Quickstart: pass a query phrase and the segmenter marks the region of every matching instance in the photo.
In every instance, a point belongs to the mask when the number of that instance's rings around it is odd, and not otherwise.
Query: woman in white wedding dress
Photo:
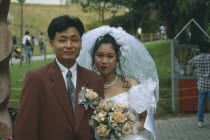
[[[139,41],[139,40],[122,30],[115,28],[107,26],[102,26],[86,33],[82,38],[82,49],[78,61],[79,64],[98,73],[103,77],[104,81],[104,96],[106,100],[112,100],[118,103],[121,103],[125,105],[134,112],[138,117],[139,121],[133,125],[133,134],[127,135],[121,139],[123,140],[147,140],[140,134],[145,128],[153,134],[154,140],[156,137],[154,127],[154,114],[156,109],[156,105],[158,100],[158,89],[159,83],[156,68],[154,62],[147,51],[144,47]]]

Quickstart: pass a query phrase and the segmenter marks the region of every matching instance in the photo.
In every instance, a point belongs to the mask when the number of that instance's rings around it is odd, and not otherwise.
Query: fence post
[[[150,33],[150,41],[152,41],[153,37],[152,38],[152,33]]]
[[[46,43],[44,46],[44,60],[46,60]]]
[[[142,33],[141,37],[141,41],[143,44],[144,36],[143,38],[144,35]]]

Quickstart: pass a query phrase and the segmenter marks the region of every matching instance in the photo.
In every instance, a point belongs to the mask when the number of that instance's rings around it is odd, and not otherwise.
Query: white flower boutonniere
[[[85,88],[87,87],[82,87],[82,88],[78,96],[78,104],[83,104],[85,108],[85,110],[87,110],[89,106],[93,109],[95,109],[95,107],[93,106],[98,104],[100,99],[101,99],[98,94],[91,89]]]

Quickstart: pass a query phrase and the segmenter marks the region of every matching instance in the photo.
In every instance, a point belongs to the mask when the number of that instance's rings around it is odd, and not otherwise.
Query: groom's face
[[[56,32],[54,40],[51,40],[50,42],[51,46],[54,51],[59,62],[68,68],[72,66],[76,61],[76,59],[79,55],[81,47],[81,39],[80,35],[78,31],[75,27],[70,27],[65,30],[61,32]]]

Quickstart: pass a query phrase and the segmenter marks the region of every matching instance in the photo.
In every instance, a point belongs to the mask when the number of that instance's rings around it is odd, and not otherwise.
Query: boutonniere
[[[94,105],[97,105],[98,104],[100,99],[101,99],[98,94],[91,89],[86,88],[86,86],[85,86],[83,87],[82,87],[80,92],[78,96],[78,104],[83,104],[85,108],[85,110],[87,110],[89,106],[93,109],[95,109]]]

